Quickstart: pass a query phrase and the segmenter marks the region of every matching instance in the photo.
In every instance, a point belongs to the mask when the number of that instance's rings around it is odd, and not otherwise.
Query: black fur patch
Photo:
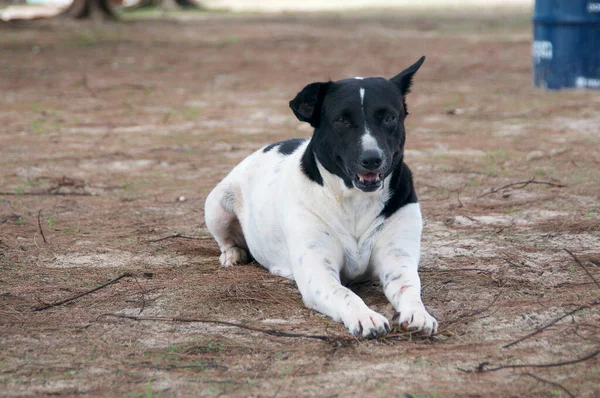
[[[265,153],[269,152],[272,149],[281,144],[281,142],[276,142],[278,143],[273,143],[264,148],[263,151]]]
[[[380,215],[387,218],[404,205],[417,202],[417,197],[413,186],[411,172],[402,160],[406,133],[404,123],[406,117],[405,96],[410,90],[413,76],[424,61],[423,57],[414,64],[390,80],[379,77],[359,79],[346,79],[334,82],[318,82],[307,85],[290,102],[290,106],[299,120],[308,123],[315,128],[313,135],[302,156],[301,169],[308,179],[324,186],[323,178],[317,166],[319,164],[330,173],[341,178],[348,189],[360,189],[366,192],[371,192],[379,186],[374,184],[370,187],[365,185],[362,176],[366,174],[377,173],[382,176],[391,176],[389,185],[390,196]],[[380,160],[380,165],[375,168],[363,161],[363,155],[372,150],[363,145],[363,137],[368,133],[375,142]],[[292,153],[300,143],[294,144],[290,143],[289,149],[283,149],[284,143],[278,143],[265,148],[265,153],[279,144],[281,153]]]
[[[394,214],[397,210],[406,205],[412,203],[417,203],[417,196],[414,188],[411,171],[404,162],[400,162],[399,166],[393,171],[389,189],[392,193],[381,213],[381,215],[387,218]]]
[[[264,148],[263,152],[265,153],[278,146],[278,152],[284,155],[289,155],[293,153],[298,147],[306,141],[306,139],[300,138],[292,139],[271,144]]]
[[[323,186],[323,179],[318,169],[314,151],[312,139],[306,149],[302,157],[301,162],[301,166],[302,170],[307,177],[311,180],[322,186]]]

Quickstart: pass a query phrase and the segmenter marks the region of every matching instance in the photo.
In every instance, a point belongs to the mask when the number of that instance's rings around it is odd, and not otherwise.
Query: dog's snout
[[[381,165],[383,160],[380,152],[373,150],[368,150],[363,152],[362,152],[359,158],[361,164],[365,169],[372,170],[379,168]]]

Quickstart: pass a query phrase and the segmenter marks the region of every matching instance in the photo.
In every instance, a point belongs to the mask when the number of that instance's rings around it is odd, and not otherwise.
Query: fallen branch
[[[561,188],[567,186],[563,184],[559,184],[548,181],[536,181],[534,177],[529,180],[509,184],[492,190],[479,196],[480,197],[486,196],[500,191],[507,188],[516,189],[521,189],[531,184],[547,185],[553,187],[559,187]]]
[[[268,335],[280,337],[301,338],[317,339],[318,340],[329,341],[332,339],[328,336],[322,335],[313,335],[290,333],[274,329],[265,329],[244,325],[237,323],[216,320],[172,317],[144,317],[114,314],[103,314],[97,317],[96,321],[103,317],[111,317],[127,319],[139,321],[175,322],[176,323],[206,323],[230,326],[257,332],[263,333]]]
[[[492,271],[476,268],[457,268],[455,269],[420,269],[419,272],[424,273],[446,272],[470,271],[489,274],[493,274],[493,272]]]
[[[508,264],[511,266],[519,268],[519,267],[526,266],[530,268],[531,268],[530,266],[523,263],[519,265],[520,264],[517,264],[513,261],[507,257],[503,257],[502,259]]]
[[[600,304],[600,299],[589,304],[584,305],[577,308],[567,313],[545,325],[539,328],[533,332],[506,345],[502,346],[502,348],[508,348],[519,343],[536,335],[542,332],[546,329],[552,326],[557,323],[563,319],[576,313],[580,311]]]
[[[195,240],[210,239],[207,237],[198,237],[188,236],[178,233],[173,235],[172,235],[152,240],[149,240],[148,243],[153,243],[163,241],[169,239],[175,238],[190,239]]]
[[[594,277],[586,268],[578,257],[569,250],[565,248],[564,249],[576,262],[587,274],[593,281],[600,290],[600,284]]]
[[[149,85],[148,85],[133,83],[121,83],[114,85],[110,85],[103,87],[98,87],[93,90],[94,94],[98,92],[105,91],[109,91],[115,89],[123,88],[125,87],[133,89],[144,90],[152,90],[155,88]]]
[[[95,196],[91,193],[87,192],[24,192],[20,193],[14,192],[0,192],[0,196]]]
[[[575,394],[574,396],[568,389],[561,385],[561,384],[544,379],[538,376],[534,375],[530,373],[524,372],[522,375],[531,377],[538,381],[545,383],[558,388],[565,392],[569,397],[574,398],[575,398]]]
[[[146,306],[145,292],[143,288],[136,277],[133,274],[132,276],[139,288],[141,293],[142,303],[142,305],[138,314],[139,316],[143,312]]]
[[[132,274],[127,272],[112,280],[106,283],[91,290],[84,292],[62,301],[43,305],[38,307],[35,307],[31,310],[36,311],[40,311],[45,310],[49,308],[56,307],[70,302],[90,294],[95,292],[117,282],[125,277],[129,277],[133,276]]]
[[[465,215],[462,216],[474,222],[482,224],[480,223],[482,222],[470,216],[465,214]]]
[[[56,193],[63,187],[70,187],[84,189],[86,185],[85,186],[85,181],[68,177],[63,175],[63,177],[59,179],[54,179],[48,178],[48,180],[53,180],[56,182],[56,186],[49,188],[48,192]]]
[[[472,370],[468,370],[460,368],[457,369],[466,373],[481,373],[492,372],[504,369],[512,369],[533,367],[536,368],[547,368],[565,366],[579,363],[584,362],[593,358],[600,354],[600,349],[599,349],[583,357],[568,361],[552,363],[542,364],[530,364],[508,365],[502,365],[497,367],[491,368],[485,368],[488,364],[488,362],[484,362],[479,364],[476,369]]]
[[[460,193],[463,191],[464,187],[456,191],[458,204],[458,208],[462,208],[463,206],[463,204],[461,200],[460,199]],[[466,216],[469,218],[471,217]]]
[[[178,369],[192,369],[196,368],[202,370],[207,368],[228,370],[229,368],[225,365],[214,364],[206,363],[208,364],[190,365],[173,365],[161,366],[157,365],[149,367],[152,369],[168,371]]]
[[[41,208],[38,213],[37,219],[38,223],[39,230],[43,239],[44,243],[48,244],[44,234],[41,224],[41,219],[40,221],[41,215],[41,210],[42,212]]]

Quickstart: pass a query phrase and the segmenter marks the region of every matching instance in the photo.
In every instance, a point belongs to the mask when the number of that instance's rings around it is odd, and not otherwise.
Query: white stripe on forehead
[[[361,138],[361,142],[362,150],[365,151],[372,150],[381,153],[381,150],[375,138],[371,133],[368,127],[366,120],[366,116],[364,106],[365,89],[361,87],[359,90],[359,93],[361,101],[361,110],[363,115],[363,119],[365,123],[365,131]]]
[[[354,79],[359,80],[363,80],[363,77],[357,77],[359,76],[355,77]]]

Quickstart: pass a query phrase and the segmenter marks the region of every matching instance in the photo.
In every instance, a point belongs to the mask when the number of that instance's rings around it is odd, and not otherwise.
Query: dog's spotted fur
[[[395,319],[407,330],[421,330],[429,336],[437,331],[437,323],[422,306],[418,268],[422,223],[420,210],[409,169],[403,161],[406,109],[405,96],[409,91],[413,75],[423,63],[424,57],[391,80],[380,78],[356,78],[333,82],[313,83],[305,87],[289,104],[299,120],[310,123],[315,129],[311,140],[295,139],[269,145],[251,155],[239,164],[208,196],[205,207],[207,227],[220,245],[222,266],[230,266],[254,259],[273,273],[295,280],[306,305],[341,322],[356,336],[377,337],[390,332],[389,320],[366,306],[360,297],[343,285],[348,282],[375,277],[380,280],[386,296],[396,310]]]

